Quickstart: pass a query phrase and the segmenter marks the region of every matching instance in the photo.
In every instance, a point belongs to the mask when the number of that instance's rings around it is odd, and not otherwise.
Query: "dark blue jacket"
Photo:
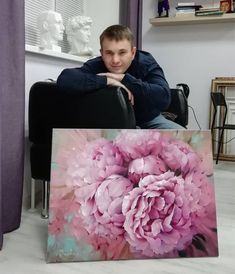
[[[134,95],[134,109],[136,117],[137,125],[151,120],[160,114],[160,112],[166,109],[170,102],[170,90],[162,69],[155,60],[150,53],[142,51],[137,51],[134,59],[126,72],[122,82]],[[63,70],[57,80],[58,86],[64,90],[66,89],[69,92],[78,92],[85,93],[97,89],[104,88],[107,84],[107,80],[106,76],[98,76],[96,74],[108,71],[100,56],[88,61],[80,68],[67,69]]]

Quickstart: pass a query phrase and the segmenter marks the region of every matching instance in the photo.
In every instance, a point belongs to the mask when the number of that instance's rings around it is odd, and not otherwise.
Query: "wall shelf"
[[[37,46],[27,45],[26,43],[25,47],[25,51],[31,53],[45,56],[49,56],[50,57],[62,59],[69,60],[76,62],[83,63],[94,57],[91,57],[77,56],[61,52],[57,52],[50,50],[45,49],[41,49]]]
[[[177,25],[184,25],[197,24],[218,23],[231,22],[235,22],[235,13],[231,13],[229,14],[224,14],[221,16],[190,16],[172,17],[152,18],[149,20],[152,25],[154,26],[158,26]]]

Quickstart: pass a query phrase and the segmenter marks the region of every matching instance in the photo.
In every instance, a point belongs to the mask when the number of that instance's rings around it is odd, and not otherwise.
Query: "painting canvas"
[[[140,130],[136,129],[132,130],[54,129],[53,134],[48,235],[47,262],[59,262],[105,260],[173,258],[218,256],[218,249],[215,198],[213,179],[213,166],[211,146],[211,136],[209,131],[194,131],[186,130],[178,131]]]

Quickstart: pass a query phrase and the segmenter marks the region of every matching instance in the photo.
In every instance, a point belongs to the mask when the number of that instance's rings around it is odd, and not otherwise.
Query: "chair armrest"
[[[172,120],[177,123],[184,127],[186,127],[188,124],[188,104],[187,99],[183,90],[176,88],[174,89],[170,89],[171,91],[171,102],[169,106],[163,113],[164,116],[168,119]]]

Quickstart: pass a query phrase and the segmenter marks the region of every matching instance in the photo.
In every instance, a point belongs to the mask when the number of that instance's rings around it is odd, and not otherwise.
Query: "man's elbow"
[[[170,105],[171,101],[171,97],[170,88],[164,88],[164,95],[162,97],[162,106],[160,110],[163,111],[165,111]]]
[[[58,77],[57,80],[57,84],[60,89],[65,89],[69,87],[68,84],[70,82],[69,79],[69,69],[64,69]]]

